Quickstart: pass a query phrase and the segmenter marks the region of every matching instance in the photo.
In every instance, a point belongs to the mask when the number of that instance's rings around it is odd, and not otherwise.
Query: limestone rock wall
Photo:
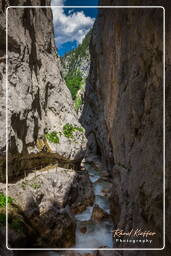
[[[44,134],[53,131],[62,132],[63,126],[67,123],[80,126],[77,119],[70,93],[61,75],[60,64],[60,60],[57,54],[54,42],[52,18],[51,8],[31,8],[27,9],[19,8],[9,8],[8,11],[8,133],[9,155],[9,175],[12,175],[21,169],[36,167],[36,163],[30,161],[31,155],[35,157],[41,152],[40,158],[44,161],[45,157],[44,153],[56,154],[55,157],[72,160],[81,158],[82,154],[82,146],[84,143],[84,134],[77,132],[74,142],[62,135],[58,144],[51,143],[45,138]],[[15,5],[15,1],[9,1],[1,0],[0,3],[1,14],[0,23],[1,44],[0,57],[1,102],[0,111],[0,141],[1,163],[1,178],[4,178],[5,161],[4,163],[5,145],[5,102],[6,98],[5,91],[6,88],[5,79],[6,74],[5,69],[5,8],[9,5]],[[22,5],[32,6],[33,5],[50,5],[50,0],[42,1],[39,0],[35,1],[25,0],[23,1],[17,1],[17,6]],[[20,160],[22,155],[22,161]]]
[[[113,195],[111,199],[111,204],[113,215],[113,220],[117,227],[127,230],[141,228],[155,231],[157,234],[152,246],[161,248],[163,246],[163,242],[162,238],[163,234],[163,158],[163,59],[163,8],[156,9],[101,9],[96,20],[90,45],[91,61],[90,72],[86,89],[85,104],[82,116],[82,121],[87,131],[89,152],[100,154],[113,177]],[[132,5],[133,1],[111,1],[108,5]],[[106,5],[106,2],[102,0],[99,5]],[[170,235],[166,234],[168,241]],[[142,6],[145,2],[141,1]],[[152,3],[149,0],[148,5]]]

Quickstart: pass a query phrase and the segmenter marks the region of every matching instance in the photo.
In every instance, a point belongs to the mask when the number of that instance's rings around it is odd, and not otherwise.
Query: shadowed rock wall
[[[155,9],[101,9],[98,14],[93,30],[93,34],[90,46],[91,58],[91,67],[86,89],[85,104],[82,116],[82,121],[87,131],[89,152],[101,154],[103,160],[111,173],[113,177],[113,195],[111,199],[111,205],[113,213],[113,220],[117,227],[125,230],[129,230],[139,228],[152,230],[158,234],[150,247],[163,247],[163,159],[163,8]],[[134,1],[110,1],[109,5],[135,5]],[[99,5],[106,5],[106,2],[102,0]],[[165,235],[167,236],[167,242],[170,238],[169,233]],[[147,5],[145,2],[141,1],[141,5]],[[167,68],[171,65],[167,61]],[[149,0],[148,5],[153,4]],[[125,244],[126,247],[133,245]]]

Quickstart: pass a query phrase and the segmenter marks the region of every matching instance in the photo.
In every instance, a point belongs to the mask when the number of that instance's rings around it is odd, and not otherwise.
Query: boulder
[[[97,205],[95,205],[93,209],[92,216],[92,220],[95,222],[99,222],[104,219],[109,217],[109,214],[107,213],[101,208]]]
[[[37,171],[35,173],[31,173],[25,178],[14,184],[9,184],[8,193],[13,200],[15,207],[13,210],[14,214],[10,213],[12,222],[18,210],[21,216],[17,218],[23,221],[23,225],[28,228],[18,237],[13,235],[13,225],[9,236],[12,247],[22,247],[26,246],[33,247],[51,248],[52,247],[59,248],[63,247],[65,248],[70,247],[74,244],[75,238],[75,222],[69,208],[65,207],[69,201],[69,195],[73,184],[77,174],[74,170],[53,167]],[[24,241],[28,240],[26,244],[20,239],[24,234]],[[30,238],[34,235],[34,241]]]

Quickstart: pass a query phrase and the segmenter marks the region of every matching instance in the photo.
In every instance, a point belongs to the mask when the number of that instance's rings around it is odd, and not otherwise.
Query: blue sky
[[[57,8],[53,7],[52,9],[53,13],[53,19],[55,36],[55,40],[59,55],[62,56],[69,51],[77,47],[82,41],[87,33],[93,25],[97,14],[97,9],[95,8],[61,8],[63,7]],[[98,4],[98,0],[52,0],[51,3],[52,6],[97,6]]]

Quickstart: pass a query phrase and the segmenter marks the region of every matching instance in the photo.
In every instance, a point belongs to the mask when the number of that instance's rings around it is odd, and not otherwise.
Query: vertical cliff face
[[[84,154],[85,138],[83,129],[78,121],[77,115],[74,109],[71,95],[61,74],[60,63],[54,42],[52,13],[50,8],[32,8],[33,5],[44,6],[50,6],[50,0],[44,1],[37,0],[11,1],[0,0],[0,33],[1,39],[0,46],[0,84],[1,88],[0,115],[0,195],[1,199],[0,210],[0,236],[5,238],[5,183],[5,155],[6,151],[5,130],[5,108],[7,99],[8,127],[8,175],[9,179],[8,188],[8,194],[11,202],[8,206],[9,226],[8,224],[9,247],[31,248],[36,247],[60,248],[73,246],[75,239],[75,221],[71,212],[71,208],[75,209],[84,203],[91,204],[93,195],[91,185],[86,172],[79,174],[74,169],[75,165],[80,163]],[[5,53],[6,45],[5,38],[6,34],[5,13],[7,5],[30,6],[30,8],[8,8],[8,57]],[[5,251],[4,240],[0,244],[0,255],[9,255]],[[88,188],[88,196],[83,200],[82,183]],[[6,58],[8,66],[8,90],[6,86]],[[6,88],[8,93],[8,98],[6,98]],[[42,180],[36,180],[39,176]]]
[[[70,76],[74,76],[75,75],[79,72],[84,81],[86,79],[88,75],[90,64],[90,59],[89,46],[91,35],[91,29],[86,35],[82,42],[76,49],[72,50],[64,55],[65,56],[61,57],[62,69],[64,77]]]
[[[56,49],[53,36],[52,13],[50,8],[31,8],[27,9],[21,8],[10,8],[8,11],[8,130],[9,152],[9,164],[12,159],[13,162],[9,169],[9,175],[12,175],[21,169],[36,167],[36,163],[26,159],[31,158],[31,153],[34,159],[38,154],[44,157],[43,153],[56,154],[55,157],[72,160],[81,158],[80,149],[84,143],[84,136],[82,132],[77,131],[74,142],[70,140],[63,135],[63,126],[68,123],[74,125],[79,126],[70,93],[61,75],[60,65],[60,61],[56,53]],[[0,2],[1,8],[1,19],[0,32],[2,36],[0,57],[1,73],[1,95],[2,99],[0,112],[1,134],[0,148],[2,156],[5,151],[5,59],[5,7],[13,3],[3,0]],[[50,5],[50,0],[45,1],[23,1],[17,2],[17,5],[25,5],[29,6],[36,5]],[[55,131],[56,143],[52,143],[54,139],[48,139]],[[2,169],[4,169],[3,158],[1,162]],[[22,162],[17,160],[22,156]],[[49,133],[49,137],[44,135]]]
[[[91,62],[90,73],[86,89],[86,103],[83,111],[82,120],[87,130],[87,135],[89,139],[89,151],[95,153],[100,153],[113,177],[113,195],[111,201],[113,212],[113,219],[115,224],[120,228],[129,230],[132,228],[141,228],[150,229],[157,233],[157,237],[152,246],[153,247],[162,247],[163,243],[162,239],[163,215],[162,209],[163,195],[163,133],[162,129],[163,121],[163,65],[162,61],[163,55],[163,8],[156,9],[100,9],[93,31],[90,47],[91,55]],[[120,1],[110,1],[110,5],[121,5]],[[105,5],[105,1],[101,1],[101,5]]]
[[[79,117],[81,113],[83,108],[83,102],[86,80],[89,72],[90,64],[90,56],[89,47],[91,35],[91,29],[86,35],[81,44],[75,49],[65,54],[61,59],[62,72],[66,82],[67,86],[70,90],[74,101],[74,107],[77,112],[77,113]]]

